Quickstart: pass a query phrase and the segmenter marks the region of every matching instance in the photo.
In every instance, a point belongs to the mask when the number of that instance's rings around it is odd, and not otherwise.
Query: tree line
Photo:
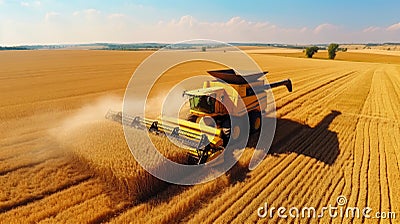
[[[347,51],[347,48],[339,48],[339,44],[335,43],[332,43],[328,46],[327,51],[328,49],[328,58],[333,60],[336,56],[336,52],[340,51],[344,51],[343,52]],[[320,51],[319,47],[315,46],[310,46],[305,49],[305,53],[308,58],[312,58],[314,54],[318,52],[319,49]]]
[[[24,47],[4,47],[0,46],[0,50],[30,50],[28,48]]]

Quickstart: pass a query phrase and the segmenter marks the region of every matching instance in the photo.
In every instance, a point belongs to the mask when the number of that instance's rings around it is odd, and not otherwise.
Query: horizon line
[[[194,44],[178,42],[158,42],[150,41],[148,42],[87,42],[65,43],[48,43],[26,44],[2,45],[0,47],[21,47],[44,46],[68,46],[97,45],[105,44],[128,45],[152,44],[161,45],[166,45],[183,44],[194,45]],[[271,43],[265,42],[244,42],[239,41],[235,42],[220,42],[232,45],[248,44],[257,45],[263,45],[296,46],[300,46],[323,45],[328,45],[331,43],[336,43],[340,45],[400,45],[400,42],[387,42],[389,41],[381,42],[340,42],[318,43],[310,43],[306,44],[302,43],[285,43],[269,42]]]

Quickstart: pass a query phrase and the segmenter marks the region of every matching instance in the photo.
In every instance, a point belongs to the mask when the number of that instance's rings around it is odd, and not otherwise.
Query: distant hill
[[[0,47],[0,50],[38,50],[61,49],[70,49],[93,50],[115,50],[126,51],[149,50],[157,50],[162,48],[171,49],[187,49],[210,48],[226,47],[226,45],[222,43],[211,44],[197,43],[180,43],[171,45],[166,43],[133,43],[129,44],[109,43],[91,43],[87,44],[66,44],[44,45],[31,45],[9,46]],[[340,44],[341,47],[351,49],[375,49],[396,50],[400,47],[400,43],[379,43],[357,44],[354,43],[350,44]],[[269,47],[293,49],[304,49],[310,45],[278,44],[280,43],[245,43],[233,42],[231,43],[227,43],[233,46],[248,47]],[[329,44],[311,44],[314,46],[318,46],[321,50],[326,49]]]

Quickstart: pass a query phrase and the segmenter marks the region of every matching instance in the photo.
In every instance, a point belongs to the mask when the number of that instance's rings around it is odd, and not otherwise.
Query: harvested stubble
[[[83,162],[87,163],[100,177],[117,190],[127,195],[134,202],[146,199],[155,193],[160,191],[166,187],[167,183],[156,178],[142,168],[132,155],[124,137],[124,133],[121,125],[110,121],[95,121],[97,122],[88,123],[73,129],[67,131],[62,137],[63,145],[73,152],[76,157]],[[169,159],[178,163],[184,163],[187,159],[187,155],[183,150],[169,142],[168,139],[157,136],[152,136],[152,142],[156,145],[158,150]],[[130,130],[130,134],[134,135],[137,140],[137,147],[150,147],[145,144],[143,140],[147,135],[144,131],[136,130]],[[147,158],[151,160],[154,158]]]
[[[121,162],[121,155],[130,156],[129,150],[114,150],[124,148],[122,134],[117,134],[118,128],[105,123],[106,130],[99,130],[99,123],[83,125],[62,141],[78,152],[84,162],[62,158],[53,158],[43,162],[44,157],[39,156],[29,160],[32,150],[40,154],[46,150],[56,150],[55,145],[49,144],[47,133],[78,108],[106,94],[122,95],[133,70],[150,52],[102,51],[0,51],[1,74],[0,117],[0,156],[2,171],[1,204],[0,223],[37,223],[43,221],[54,223],[96,223],[101,222],[130,223],[175,223],[180,222],[201,223],[285,223],[398,223],[398,217],[390,219],[334,218],[327,216],[321,219],[292,218],[282,219],[275,214],[272,219],[259,219],[256,210],[267,202],[269,206],[291,208],[314,207],[318,210],[330,204],[335,206],[337,197],[342,194],[348,198],[347,207],[371,207],[373,211],[400,212],[400,206],[400,150],[400,66],[395,58],[356,53],[340,54],[335,61],[274,56],[270,54],[250,54],[263,70],[270,70],[268,78],[271,82],[290,77],[293,81],[294,91],[289,95],[284,88],[274,90],[277,109],[278,124],[275,137],[278,142],[257,169],[247,173],[247,178],[232,184],[228,178],[236,175],[234,170],[229,174],[211,182],[190,187],[172,186],[143,202],[132,205],[126,195],[107,186],[103,180],[84,171],[86,162],[94,168],[110,171],[108,173],[98,171],[109,184],[113,183],[122,189],[135,190],[134,182],[129,182],[133,187],[128,188],[122,183],[113,181],[118,176],[123,180],[138,170],[128,162]],[[210,67],[199,64],[176,70],[162,80],[160,91],[168,90],[171,82],[192,75],[201,74]],[[342,113],[322,128],[317,126],[333,109]],[[110,146],[89,147],[97,141]],[[128,163],[126,175],[120,167]],[[116,203],[126,199],[130,205]],[[91,129],[96,133],[82,132]],[[365,62],[348,62],[339,60],[360,61]],[[122,139],[116,143],[112,143],[114,139]],[[83,141],[85,146],[76,147]]]
[[[175,185],[162,192],[155,197],[146,202],[127,210],[122,214],[110,220],[110,223],[172,223],[179,219],[183,222],[188,222],[199,223],[203,220],[191,220],[194,216],[215,199],[220,194],[227,190],[230,186],[243,181],[249,171],[248,168],[249,163],[254,151],[253,149],[246,149],[240,157],[238,161],[226,174],[222,175],[215,180],[202,184],[191,186],[183,186]],[[235,158],[239,155],[235,153]]]

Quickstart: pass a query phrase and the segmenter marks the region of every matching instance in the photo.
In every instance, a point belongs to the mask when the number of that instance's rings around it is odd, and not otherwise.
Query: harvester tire
[[[248,123],[243,119],[248,119],[247,116],[244,116],[240,117],[235,117],[232,123],[233,126],[231,128],[231,139],[236,142],[240,142],[248,138],[249,130],[245,130],[244,128],[249,128],[246,123]]]
[[[250,131],[250,133],[254,133],[259,131],[261,127],[262,118],[261,116],[261,112],[257,111],[253,111],[249,113]]]
[[[240,137],[241,129],[240,125],[236,125],[232,127],[231,130],[231,136],[233,140],[236,140]]]

